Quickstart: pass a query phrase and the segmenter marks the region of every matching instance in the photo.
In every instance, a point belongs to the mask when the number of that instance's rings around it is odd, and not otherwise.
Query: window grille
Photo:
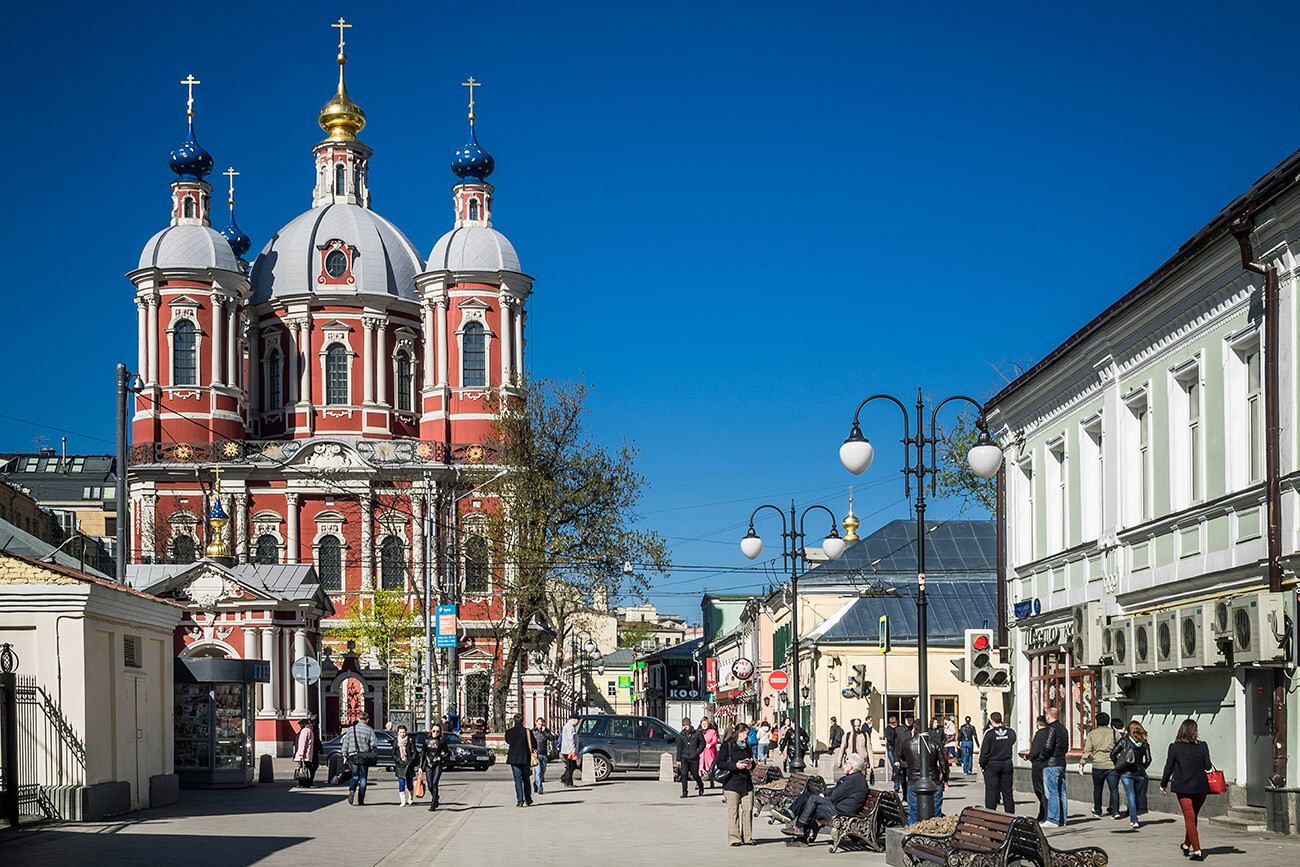
[[[477,322],[470,322],[465,326],[463,334],[463,370],[462,385],[466,387],[481,387],[486,385],[486,362],[485,335],[483,325]]]
[[[326,359],[326,405],[346,405],[348,401],[348,375],[347,350],[340,344],[335,343],[328,349]]]
[[[174,385],[195,385],[197,381],[197,342],[195,325],[189,320],[183,319],[176,323],[173,333],[174,349],[174,365],[172,381]]]
[[[329,592],[339,592],[342,588],[342,553],[340,540],[334,536],[330,535],[322,538],[319,544],[317,555],[317,567],[318,577],[322,588]]]

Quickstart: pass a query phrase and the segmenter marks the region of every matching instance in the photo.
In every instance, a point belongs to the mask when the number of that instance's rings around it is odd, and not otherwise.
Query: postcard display
[[[194,666],[200,660],[176,660],[188,664],[185,678],[178,676],[175,686],[174,722],[174,764],[183,786],[243,786],[252,784],[254,759],[254,708],[255,682],[244,671],[245,666]],[[232,660],[204,660],[201,662],[239,662]]]

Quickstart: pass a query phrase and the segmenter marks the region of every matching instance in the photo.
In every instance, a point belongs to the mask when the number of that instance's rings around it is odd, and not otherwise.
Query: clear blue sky
[[[349,18],[349,91],[368,113],[374,204],[426,253],[451,223],[449,158],[465,136],[463,79],[477,77],[480,142],[497,158],[495,224],[513,240],[536,287],[530,304],[529,361],[536,374],[591,382],[598,438],[635,438],[649,483],[645,522],[668,537],[680,565],[745,566],[737,545],[750,509],[762,501],[844,504],[850,478],[836,458],[856,401],[872,392],[991,395],[1001,382],[994,368],[1035,361],[1151,271],[1234,196],[1300,146],[1294,59],[1284,35],[1296,22],[1295,3],[1042,4],[724,3],[623,4],[239,3],[190,10],[170,4],[18,5],[9,11],[3,65],[9,153],[3,235],[9,248],[4,414],[112,440],[114,363],[135,360],[135,315],[126,273],[168,214],[168,153],[184,136],[184,75],[197,76],[197,135],[219,165],[240,169],[238,219],[258,250],[275,229],[309,206],[317,111],[333,92],[336,18]],[[863,531],[908,512],[901,493],[898,415],[881,406],[865,422],[879,448],[876,465],[858,483]],[[736,589],[763,583],[762,575],[680,571],[656,588],[660,606],[697,618],[699,589]],[[36,434],[57,446],[59,434],[0,418],[0,449],[31,449]],[[111,444],[73,436],[70,449],[111,451]],[[765,521],[770,553],[779,531]]]

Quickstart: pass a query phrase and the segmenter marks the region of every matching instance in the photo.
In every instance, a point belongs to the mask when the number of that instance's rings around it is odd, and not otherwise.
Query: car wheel
[[[606,780],[612,775],[612,761],[606,756],[599,753],[591,753],[593,761],[596,782],[601,782]]]

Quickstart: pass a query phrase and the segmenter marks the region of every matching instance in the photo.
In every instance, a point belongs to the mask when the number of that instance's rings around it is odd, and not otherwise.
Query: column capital
[[[384,318],[376,316],[364,316],[362,319],[363,326],[367,329],[373,331],[378,329],[384,326],[386,320]]]
[[[299,504],[301,495],[296,492],[286,492],[285,494],[287,505],[291,507],[297,507]]]

